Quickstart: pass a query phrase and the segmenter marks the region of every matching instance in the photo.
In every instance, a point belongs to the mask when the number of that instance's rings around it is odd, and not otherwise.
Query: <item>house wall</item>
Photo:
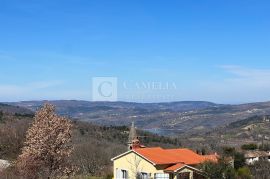
[[[156,167],[146,160],[138,155],[132,152],[115,160],[114,161],[114,168],[113,166],[114,174],[114,179],[116,179],[116,169],[122,169],[128,171],[128,175],[130,179],[135,179],[136,177],[136,173],[139,172],[143,172],[151,174],[151,178],[154,178],[154,174],[157,173],[164,173],[163,169],[162,168],[164,167],[160,167],[157,169]]]
[[[268,157],[260,157],[262,158],[256,157],[250,158],[246,158],[246,164],[250,165],[255,163],[257,161],[261,160],[265,160],[270,162],[270,157],[266,156]]]
[[[247,158],[246,160],[246,164],[250,165],[251,164],[252,164],[257,161],[259,161],[259,158],[257,157],[253,157],[255,158]]]

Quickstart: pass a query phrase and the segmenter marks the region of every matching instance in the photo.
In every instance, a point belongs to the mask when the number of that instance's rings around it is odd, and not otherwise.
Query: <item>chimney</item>
[[[128,141],[128,150],[132,150],[132,149],[140,147],[140,142],[137,136],[136,131],[135,125],[133,120],[131,127],[130,128],[130,129]]]

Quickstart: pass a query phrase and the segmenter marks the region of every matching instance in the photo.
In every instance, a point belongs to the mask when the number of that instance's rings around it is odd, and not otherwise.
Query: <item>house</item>
[[[256,161],[265,160],[270,162],[270,152],[260,151],[254,150],[256,151],[246,151],[244,155],[245,156],[246,164],[251,165],[255,163]]]
[[[196,167],[200,164],[206,161],[217,161],[218,156],[214,154],[215,155],[207,155],[203,156],[196,153],[189,149],[165,149],[158,147],[153,148],[134,148],[120,155],[113,158],[112,160],[114,164],[114,179],[136,179],[136,175],[140,175],[140,178],[145,179],[151,179],[149,178],[158,179],[198,179],[203,178],[204,174],[198,169]]]
[[[113,161],[114,179],[134,179],[138,178],[145,179],[199,179],[204,178],[204,173],[197,168],[200,164],[206,161],[212,161],[217,162],[218,158],[217,154],[209,155],[200,155],[187,148],[175,149],[164,149],[160,147],[147,148],[147,147],[141,145],[139,139],[135,135],[134,129],[131,129],[132,133],[129,138],[134,140],[128,142],[129,146],[129,150],[126,152],[115,157],[111,159]]]
[[[1,160],[0,158],[0,172],[4,170],[5,169],[10,166],[10,162],[6,160]]]

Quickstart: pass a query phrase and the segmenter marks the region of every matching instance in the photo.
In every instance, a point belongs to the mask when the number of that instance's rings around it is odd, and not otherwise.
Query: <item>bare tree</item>
[[[135,154],[133,154],[135,155],[130,158],[132,159],[127,159],[127,161],[129,164],[130,168],[129,168],[131,172],[131,175],[137,179],[140,179],[141,177],[141,173],[143,169],[144,168],[140,166],[140,165],[142,161],[142,159],[138,156]]]
[[[35,115],[32,125],[28,130],[26,136],[26,140],[22,149],[22,153],[18,158],[17,162],[17,166],[21,174],[25,175],[28,178],[36,178],[41,175],[44,177],[51,178],[58,176],[70,175],[73,171],[72,167],[69,163],[69,158],[73,150],[71,143],[71,131],[72,126],[71,122],[67,119],[59,116],[55,114],[55,107],[49,104],[45,104]]]
[[[0,158],[16,159],[19,154],[21,148],[22,148],[25,135],[26,131],[29,126],[29,121],[31,120],[25,119],[18,120],[14,119],[10,119],[1,124],[0,122]]]
[[[87,175],[88,174],[95,176],[93,175],[101,175],[104,170],[106,170],[106,166],[108,166],[110,161],[106,159],[108,159],[109,158],[105,152],[103,148],[93,145],[90,143],[84,144],[84,143],[80,145],[78,145],[76,146],[76,150],[73,157],[74,157],[74,161],[79,168],[80,170],[79,172]],[[91,140],[91,138],[89,142],[93,142]]]

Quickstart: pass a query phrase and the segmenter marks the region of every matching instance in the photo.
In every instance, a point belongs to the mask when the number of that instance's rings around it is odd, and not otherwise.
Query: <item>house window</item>
[[[150,177],[150,175],[148,173],[142,172],[140,174],[140,179],[149,179]]]
[[[127,172],[126,170],[121,170],[122,174],[122,178],[125,179],[129,178],[128,177]]]
[[[128,179],[128,174],[127,170],[120,169],[116,169],[116,179]]]
[[[161,173],[156,173],[154,179],[169,179],[169,174]]]

